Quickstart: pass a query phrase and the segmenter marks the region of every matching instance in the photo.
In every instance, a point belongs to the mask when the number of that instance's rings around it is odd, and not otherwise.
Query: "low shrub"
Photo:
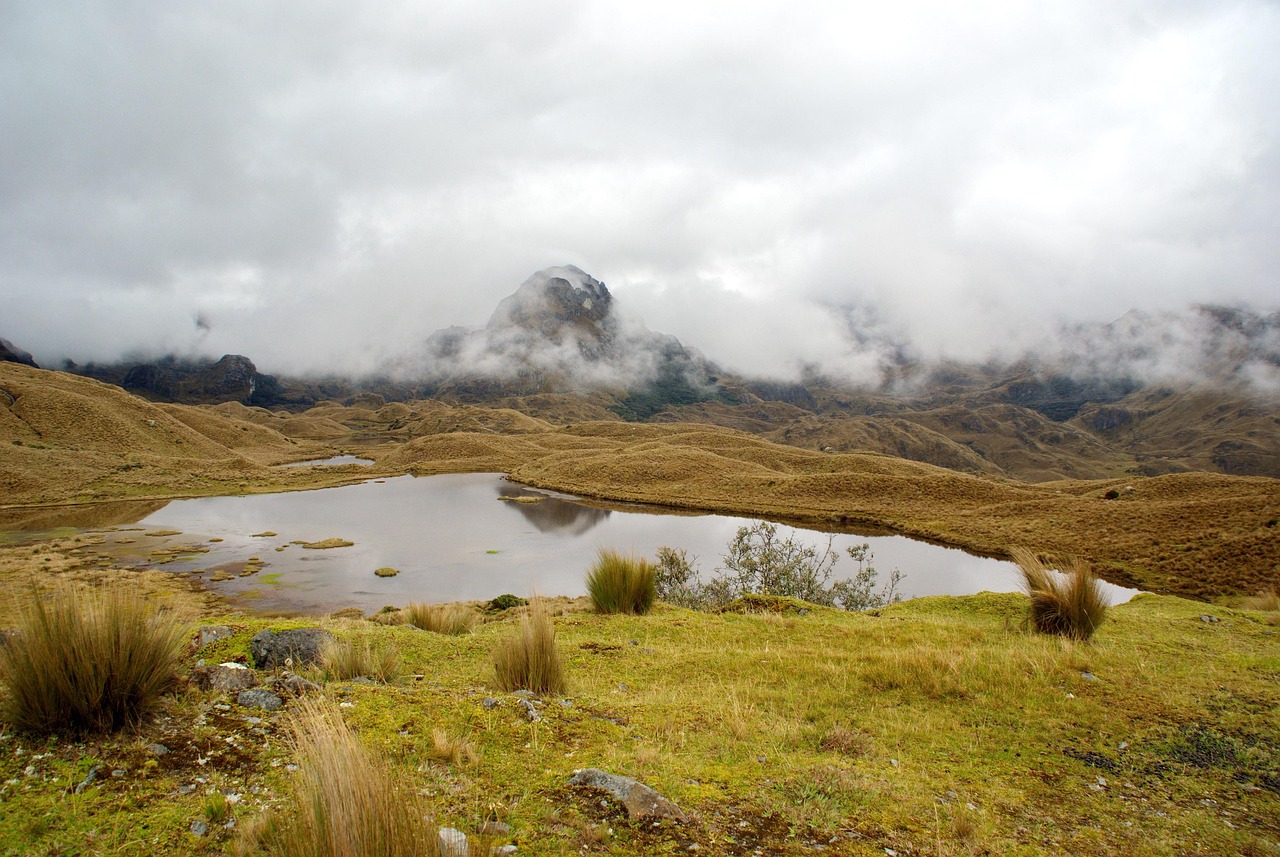
[[[535,598],[527,614],[522,617],[515,632],[500,642],[493,653],[497,685],[501,690],[512,691],[523,689],[542,694],[557,694],[563,692],[566,682],[563,666],[555,641],[554,625],[543,604]]]
[[[155,610],[141,594],[126,586],[84,591],[61,584],[50,593],[35,593],[21,609],[16,641],[0,646],[0,677],[7,689],[2,702],[4,719],[16,729],[39,733],[97,731],[110,731],[137,724],[157,707],[164,695],[177,685],[176,669],[188,629],[177,617]]]
[[[1092,575],[1086,563],[1081,558],[1073,558],[1061,574],[1030,551],[1022,548],[1013,548],[1010,553],[1022,572],[1025,590],[1030,598],[1030,619],[1032,627],[1040,633],[1053,634],[1080,641],[1088,641],[1103,622],[1109,604],[1097,578]]]
[[[362,857],[369,854],[390,857],[421,857],[438,855],[436,831],[428,811],[410,780],[395,775],[386,762],[364,748],[333,706],[303,698],[292,727],[298,767],[293,782],[294,795],[280,814],[264,816],[242,827],[234,850],[241,855],[266,853],[283,857]]]
[[[648,613],[652,607],[655,597],[655,568],[653,564],[634,555],[628,556],[609,549],[600,549],[595,563],[587,575],[586,586],[595,609],[600,613],[611,614],[617,613],[641,615]]]
[[[442,634],[453,635],[471,632],[478,621],[479,616],[471,607],[461,604],[448,604],[438,605],[416,602],[408,605],[402,612],[405,622],[424,630]]]
[[[809,603],[855,611],[878,608],[900,600],[896,589],[904,576],[894,568],[887,584],[877,593],[878,572],[872,563],[873,556],[868,544],[846,548],[846,552],[858,565],[853,578],[833,579],[835,566],[839,558],[830,536],[822,551],[798,541],[794,535],[779,537],[777,524],[758,520],[750,526],[739,528],[723,558],[723,565],[716,577],[705,583],[700,581],[696,570],[684,551],[659,547],[656,574],[657,597],[669,603],[699,609],[720,609],[746,596],[775,596],[798,599]]]
[[[368,638],[337,638],[327,642],[321,650],[320,665],[327,678],[334,680],[345,680],[361,677],[372,678],[385,683],[394,681],[403,675],[403,669],[398,653],[388,648],[375,648]]]

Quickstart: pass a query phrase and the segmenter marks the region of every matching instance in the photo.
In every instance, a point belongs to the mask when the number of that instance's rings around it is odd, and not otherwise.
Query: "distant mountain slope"
[[[311,414],[287,425],[289,437],[321,441],[343,437],[352,429],[352,415],[337,416],[319,406],[337,404],[378,411],[390,402],[425,400],[506,407],[555,424],[607,419],[710,423],[812,450],[878,452],[967,472],[1035,481],[1204,471],[1280,478],[1280,314],[1262,315],[1235,308],[1197,307],[1183,314],[1132,312],[1111,324],[1069,329],[1038,353],[1008,364],[910,361],[904,348],[883,349],[894,356],[879,389],[856,389],[816,376],[797,383],[741,378],[721,370],[693,348],[623,315],[605,284],[572,265],[539,270],[497,305],[485,327],[439,329],[379,378],[295,379],[261,374],[247,357],[226,354],[217,362],[163,358],[150,362],[74,368],[77,372],[114,383],[157,402],[235,403]],[[422,423],[408,418],[393,428],[374,418],[370,430],[411,438]]]

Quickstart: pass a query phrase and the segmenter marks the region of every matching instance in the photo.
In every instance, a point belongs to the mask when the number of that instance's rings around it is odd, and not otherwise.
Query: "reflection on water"
[[[340,455],[325,459],[314,459],[288,463],[280,466],[287,467],[320,466],[331,466],[348,464],[367,465],[374,464],[374,460],[362,458],[353,455]]]
[[[605,506],[514,485],[496,474],[452,474],[419,478],[403,477],[312,491],[176,500],[159,509],[133,507],[136,517],[126,518],[115,503],[103,519],[115,525],[136,522],[149,533],[176,529],[181,535],[153,536],[135,532],[109,534],[96,550],[138,566],[167,558],[157,550],[171,549],[164,569],[199,573],[212,589],[241,598],[258,609],[321,612],[351,605],[370,611],[415,600],[434,601],[489,599],[503,593],[583,594],[583,577],[601,547],[652,558],[661,545],[685,549],[706,577],[713,574],[733,534],[752,520],[730,516],[663,513],[647,507]],[[905,596],[1019,590],[1019,576],[1014,565],[899,536],[835,535],[832,546],[843,556],[846,547],[869,542],[883,583],[895,566],[905,575],[900,591]],[[782,527],[780,533],[820,546],[828,536],[823,533]],[[306,549],[300,544],[333,538],[351,540],[355,545],[325,550]],[[395,577],[377,577],[373,571],[386,565],[400,570]],[[846,557],[835,570],[852,575],[855,565]],[[208,552],[171,551],[181,546],[204,546]],[[1109,587],[1121,601],[1132,591]],[[60,523],[45,517],[41,527]]]
[[[510,507],[518,511],[541,532],[547,533],[561,531],[574,536],[581,536],[610,516],[610,509],[600,508],[519,486],[513,483],[503,482],[497,486],[497,496],[507,501]]]
[[[145,501],[120,501],[78,506],[56,506],[0,510],[0,531],[50,531],[65,528],[90,529],[123,525],[137,521],[169,504],[167,500],[149,500]]]

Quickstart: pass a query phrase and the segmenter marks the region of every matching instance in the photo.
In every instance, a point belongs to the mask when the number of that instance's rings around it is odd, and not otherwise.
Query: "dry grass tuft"
[[[443,729],[437,728],[432,731],[432,745],[429,751],[430,756],[435,760],[457,766],[472,765],[479,761],[479,752],[475,744],[464,736],[458,735],[452,735]]]
[[[472,631],[479,618],[478,614],[469,606],[461,604],[450,604],[436,605],[419,602],[413,602],[401,611],[405,622],[424,630],[442,634],[453,635],[468,633]]]
[[[321,652],[320,665],[328,679],[345,680],[361,677],[372,678],[385,683],[392,682],[402,676],[404,671],[398,653],[388,648],[375,648],[367,638],[337,638],[326,643]]]
[[[1023,574],[1025,588],[1031,600],[1031,622],[1035,630],[1041,633],[1054,634],[1080,641],[1088,641],[1105,618],[1108,602],[1098,582],[1081,558],[1073,558],[1065,572],[1060,574],[1042,562],[1032,551],[1017,546],[1009,551]]]
[[[566,683],[562,661],[556,646],[554,626],[543,602],[536,598],[531,601],[528,613],[522,617],[515,632],[500,642],[493,653],[497,687],[507,691],[523,689],[542,694],[557,694],[564,691]]]
[[[600,613],[611,614],[617,613],[643,615],[650,611],[655,600],[656,586],[656,568],[651,562],[632,555],[623,555],[611,549],[601,549],[595,563],[589,572],[586,581],[586,586],[595,609]]]
[[[1256,595],[1244,598],[1240,602],[1240,608],[1266,612],[1275,612],[1280,611],[1280,593],[1275,588],[1268,591],[1260,592]]]
[[[292,726],[299,767],[294,780],[294,797],[282,815],[264,817],[244,826],[235,845],[237,854],[265,853],[285,857],[363,857],[368,854],[389,857],[419,857],[438,854],[436,832],[430,814],[410,782],[394,773],[382,759],[365,749],[334,707],[304,698]]]
[[[963,658],[956,653],[924,646],[880,652],[864,671],[863,676],[877,690],[897,690],[918,694],[928,699],[938,701],[964,698],[970,695],[970,689],[967,685]]]
[[[869,751],[871,743],[870,736],[860,730],[853,729],[837,724],[830,728],[821,738],[819,744],[819,749],[828,752],[833,752],[852,757],[862,757]]]
[[[18,642],[0,646],[0,677],[8,691],[3,700],[4,719],[17,730],[41,733],[115,730],[139,723],[177,683],[176,668],[185,640],[186,626],[174,615],[157,612],[139,593],[126,586],[81,591],[61,583],[50,593],[36,593],[19,609]]]

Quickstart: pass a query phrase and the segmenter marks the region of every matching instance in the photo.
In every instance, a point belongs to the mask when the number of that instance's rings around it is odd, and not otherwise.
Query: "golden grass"
[[[452,734],[443,728],[435,728],[432,732],[432,741],[428,754],[435,760],[456,766],[473,765],[479,761],[480,754],[474,742],[464,736]]]
[[[1097,574],[1116,583],[1199,598],[1250,594],[1280,586],[1280,540],[1273,537],[1280,512],[1280,480],[1201,473],[1023,484],[961,473],[899,458],[862,452],[831,454],[775,444],[756,436],[708,425],[584,422],[561,428],[501,409],[414,402],[377,411],[326,404],[299,416],[228,405],[179,411],[180,406],[156,406],[112,387],[69,375],[0,364],[0,384],[17,402],[0,410],[0,497],[13,504],[84,502],[121,497],[164,497],[273,490],[285,490],[352,481],[338,472],[278,472],[258,462],[299,458],[320,443],[296,438],[323,438],[325,453],[342,437],[381,433],[396,445],[372,450],[380,474],[498,470],[525,484],[603,499],[648,502],[761,518],[821,524],[878,526],[995,555],[1018,543],[1046,556],[1082,553]],[[999,410],[978,415],[986,422],[1001,416]],[[1108,491],[1121,491],[1120,499],[1105,500]]]
[[[1043,563],[1035,553],[1023,548],[1013,548],[1010,552],[1022,573],[1026,590],[1031,602],[1030,613],[1032,627],[1038,632],[1062,636],[1081,641],[1089,640],[1104,620],[1108,604],[1106,597],[1084,561],[1078,558],[1072,559],[1065,572],[1060,573]]]
[[[330,680],[347,680],[360,677],[372,678],[385,683],[393,682],[404,674],[402,662],[397,652],[389,646],[376,646],[367,638],[338,637],[326,642],[321,651],[320,666]]]
[[[388,857],[424,857],[438,854],[436,832],[431,816],[412,783],[363,746],[333,705],[304,698],[299,703],[292,730],[299,767],[293,782],[294,798],[280,814],[246,826],[237,843],[238,854],[264,853],[284,857],[366,857],[373,854]]]
[[[611,614],[618,613],[641,615],[649,612],[655,600],[656,570],[653,563],[634,555],[624,555],[614,550],[602,548],[586,579],[586,588],[596,610],[601,613]]]
[[[558,694],[564,692],[567,684],[562,660],[556,645],[554,626],[545,605],[535,597],[513,633],[499,642],[493,654],[497,687],[505,691],[528,690],[538,694]]]
[[[159,706],[164,695],[177,686],[176,667],[185,641],[186,627],[173,613],[159,613],[127,585],[103,589],[80,589],[61,583],[48,594],[34,593],[19,610],[18,641],[0,646],[0,677],[7,691],[2,700],[4,719],[16,729],[41,733],[61,731],[108,731],[135,725]]]
[[[455,635],[469,633],[473,630],[479,619],[479,615],[468,605],[455,603],[443,604],[431,604],[420,602],[412,602],[401,611],[404,622],[413,625],[422,630],[447,635]]]

